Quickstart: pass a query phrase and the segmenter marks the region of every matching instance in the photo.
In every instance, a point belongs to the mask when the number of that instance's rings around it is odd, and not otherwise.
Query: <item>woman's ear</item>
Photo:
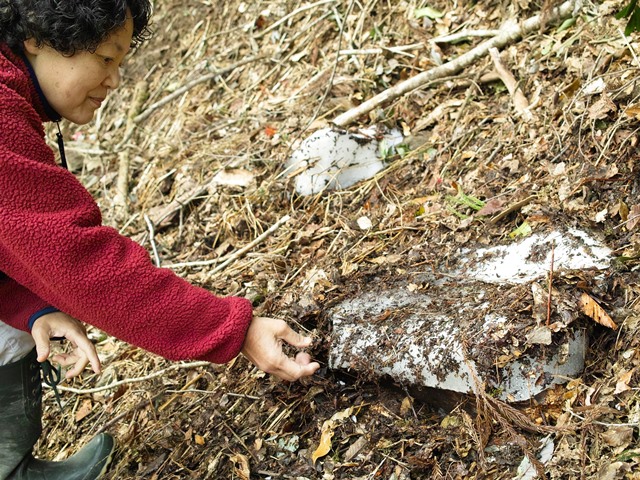
[[[32,55],[36,55],[42,50],[42,46],[38,47],[37,44],[36,40],[33,38],[28,38],[30,39],[26,39],[23,43],[25,52]]]

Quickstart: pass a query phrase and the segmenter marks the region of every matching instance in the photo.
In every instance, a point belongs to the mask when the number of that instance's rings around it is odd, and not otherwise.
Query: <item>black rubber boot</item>
[[[65,461],[53,462],[38,460],[32,456],[32,450],[42,431],[41,417],[42,413],[42,392],[40,366],[36,359],[35,348],[29,355],[17,362],[0,367],[0,480],[98,480],[109,464],[114,447],[113,438],[107,434],[98,435],[77,453]]]

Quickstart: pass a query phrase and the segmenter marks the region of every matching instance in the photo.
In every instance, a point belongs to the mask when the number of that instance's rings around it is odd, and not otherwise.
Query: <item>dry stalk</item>
[[[148,215],[144,214],[143,217],[147,225],[149,232],[149,238],[153,253],[155,263],[156,267],[161,267],[161,261],[158,252],[155,240],[155,235],[154,228],[153,224]]]
[[[114,203],[117,209],[124,213],[127,211],[129,191],[129,176],[130,156],[129,152],[126,148],[118,153],[118,159],[119,163],[118,174],[116,185],[116,195],[114,199]],[[127,114],[127,118],[124,135],[120,145],[124,145],[132,135],[135,128],[134,118],[138,115],[144,102],[148,96],[148,82],[143,80],[137,83],[134,88],[133,99]],[[116,147],[116,152],[120,149]]]
[[[291,12],[283,17],[267,28],[260,32],[261,33],[256,34],[254,38],[258,38],[262,37],[273,30],[277,28],[291,18],[305,11],[310,10],[323,5],[330,3],[336,3],[337,0],[321,0],[317,2],[309,5],[303,6]]]
[[[537,15],[520,23],[516,21],[509,22],[501,29],[501,33],[453,60],[417,75],[386,90],[335,118],[332,122],[338,126],[346,126],[364,114],[385,103],[401,96],[437,78],[454,75],[484,56],[488,53],[490,48],[502,48],[533,32],[539,31],[543,23],[542,15]],[[544,18],[545,22],[550,23],[556,22],[575,13],[576,1],[570,0],[555,8]]]
[[[489,53],[494,64],[496,71],[512,97],[512,98],[516,112],[527,122],[533,121],[533,115],[528,107],[530,107],[529,102],[522,91],[517,81],[513,75],[502,62],[498,50],[495,48],[489,49]]]
[[[86,389],[80,389],[71,387],[57,386],[58,390],[68,392],[79,394],[92,394],[116,388],[122,385],[144,382],[164,375],[171,371],[185,369],[192,369],[211,365],[211,362],[201,361],[193,362],[173,365],[145,376],[120,380],[104,386]],[[50,388],[47,384],[43,384],[46,388]]]
[[[205,372],[202,372],[196,376],[185,384],[180,390],[180,392],[183,392],[205,375]],[[165,403],[158,408],[160,412],[167,408],[175,399],[179,397],[178,393],[173,394]]]
[[[456,42],[464,40],[475,37],[494,37],[500,34],[500,30],[478,29],[480,30],[464,30],[457,32],[453,34],[442,36],[434,38],[431,41],[435,43],[447,43]]]
[[[490,434],[492,421],[497,421],[510,437],[523,451],[540,476],[544,479],[544,466],[537,458],[526,438],[518,432],[516,428],[535,433],[550,433],[569,432],[574,430],[568,427],[554,427],[537,425],[521,412],[508,404],[486,394],[484,385],[477,376],[473,364],[465,359],[475,386],[474,391],[476,398],[477,416],[476,420],[477,430],[480,434],[482,439],[488,440],[487,428]],[[463,355],[467,358],[466,350]],[[484,444],[478,448],[484,448]]]

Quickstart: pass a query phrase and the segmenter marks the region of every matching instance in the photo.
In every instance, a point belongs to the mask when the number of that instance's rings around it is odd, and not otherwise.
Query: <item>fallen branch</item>
[[[570,0],[553,9],[547,14],[534,16],[521,23],[509,22],[502,28],[500,34],[481,44],[455,59],[439,66],[421,73],[384,91],[372,98],[336,117],[332,122],[338,126],[343,127],[352,122],[362,115],[387,102],[403,95],[435,79],[445,76],[451,76],[456,74],[479,59],[487,55],[490,48],[502,48],[527,35],[541,28],[541,26],[556,22],[573,14],[577,4],[576,0]]]
[[[509,92],[512,98],[516,112],[526,121],[528,122],[532,120],[533,116],[529,108],[529,102],[528,100],[520,88],[516,79],[507,67],[501,61],[499,52],[497,48],[490,48],[489,53],[493,62],[496,71]]]
[[[510,206],[503,211],[498,214],[490,220],[490,224],[495,224],[513,212],[514,212],[527,205],[536,198],[536,195],[532,195]]]
[[[368,55],[381,54],[388,52],[395,54],[404,55],[414,59],[415,55],[406,52],[424,48],[424,43],[420,42],[415,44],[389,47],[383,47],[364,49],[350,49],[340,50],[338,53],[339,56],[362,55]]]
[[[146,223],[149,230],[149,237],[154,256],[154,259],[156,267],[161,267],[161,260],[160,260],[157,248],[155,241],[155,236],[154,227],[152,222],[148,215],[144,214],[143,217]]]
[[[547,315],[546,326],[549,327],[550,323],[551,314],[552,294],[553,283],[554,263],[555,240],[551,246],[551,258],[549,275],[548,284],[548,294],[547,311]]]

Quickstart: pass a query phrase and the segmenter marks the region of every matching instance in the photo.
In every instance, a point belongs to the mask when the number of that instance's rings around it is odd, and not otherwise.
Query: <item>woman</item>
[[[74,365],[66,377],[78,374],[89,362],[97,373],[100,363],[79,319],[119,338],[170,359],[202,359],[218,363],[229,361],[242,351],[258,367],[288,381],[312,374],[320,367],[304,352],[291,359],[282,352],[283,340],[301,349],[310,345],[311,340],[294,332],[283,321],[253,316],[249,301],[236,297],[219,298],[182,280],[170,271],[153,267],[146,250],[102,224],[97,204],[69,171],[56,164],[54,153],[45,143],[43,123],[64,118],[79,125],[89,122],[100,105],[120,82],[119,67],[128,51],[146,38],[151,7],[148,0],[0,0],[0,273],[0,420],[5,428],[0,429],[0,478],[94,479],[103,474],[113,449],[113,439],[106,434],[95,438],[79,454],[62,463],[45,462],[33,459],[30,452],[41,431],[40,363],[49,356],[49,338],[65,336],[77,347],[72,355],[53,359],[65,365]],[[65,157],[60,135],[59,144],[62,161]]]

